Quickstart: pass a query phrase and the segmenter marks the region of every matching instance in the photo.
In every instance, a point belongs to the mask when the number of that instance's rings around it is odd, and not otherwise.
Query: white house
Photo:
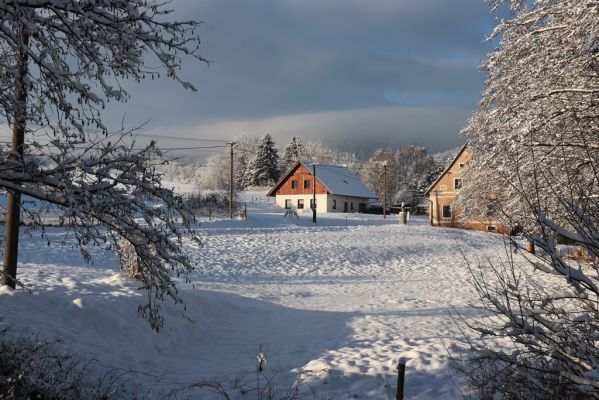
[[[315,164],[316,180],[313,175],[314,165],[308,161],[297,161],[282,177],[274,186],[266,196],[276,197],[276,205],[283,209],[293,209],[299,212],[309,212],[311,208],[315,185],[317,212],[365,212],[368,204],[377,198],[368,187],[347,167],[329,164]]]

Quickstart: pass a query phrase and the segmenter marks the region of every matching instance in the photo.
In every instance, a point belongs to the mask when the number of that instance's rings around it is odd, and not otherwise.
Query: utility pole
[[[316,216],[316,164],[314,163],[312,164],[313,168],[313,196],[312,205],[313,219],[312,217],[313,223],[317,223]]]
[[[23,163],[24,151],[24,141],[26,122],[26,116],[27,92],[26,79],[28,72],[28,55],[27,50],[29,43],[29,31],[23,26],[19,27],[20,39],[20,48],[17,55],[17,64],[15,80],[15,98],[16,102],[15,106],[12,137],[11,150],[18,155],[18,160]],[[21,205],[21,193],[17,190],[13,191],[8,191],[7,208],[6,213],[6,234],[3,265],[3,271],[2,284],[10,287],[14,289],[16,285],[19,234]]]
[[[383,201],[383,214],[385,220],[386,218],[387,208],[386,203],[387,205],[387,163],[384,163],[383,168],[384,166],[384,182]]]
[[[228,213],[229,219],[233,220],[233,201],[234,167],[234,146],[237,142],[230,142],[226,143],[230,146],[230,171],[229,182],[230,186],[229,191],[229,202]]]

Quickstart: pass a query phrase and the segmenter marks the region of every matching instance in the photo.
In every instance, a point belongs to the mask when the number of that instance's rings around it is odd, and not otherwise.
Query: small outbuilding
[[[275,197],[277,206],[283,209],[292,209],[298,212],[307,212],[311,211],[315,188],[316,208],[317,212],[365,212],[369,203],[376,201],[376,197],[368,187],[348,168],[340,165],[313,163],[309,161],[297,161],[282,177],[269,192],[266,196]],[[315,169],[316,175],[312,174]]]

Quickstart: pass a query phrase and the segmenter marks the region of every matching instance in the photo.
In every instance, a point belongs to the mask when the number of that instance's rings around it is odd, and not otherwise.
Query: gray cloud
[[[174,0],[171,4],[179,18],[191,18],[205,21],[200,30],[204,55],[214,61],[209,67],[186,61],[183,75],[199,87],[200,93],[187,93],[172,82],[164,80],[129,86],[134,99],[126,105],[111,108],[108,115],[117,120],[126,108],[129,122],[134,123],[151,118],[150,129],[174,134],[184,132],[201,137],[230,137],[241,131],[261,134],[267,130],[277,134],[282,142],[292,133],[328,141],[344,141],[367,137],[396,144],[424,144],[440,149],[455,146],[459,141],[458,132],[478,100],[485,76],[477,68],[489,48],[481,43],[492,24],[487,5],[481,0],[329,0],[315,1],[293,0]]]
[[[455,133],[460,129],[466,116],[461,109],[453,107],[435,108],[405,107],[382,107],[376,108],[282,115],[264,118],[218,121],[178,127],[159,126],[150,130],[151,134],[192,137],[229,138],[243,134],[254,136],[261,136],[266,132],[270,132],[281,148],[291,135],[298,135],[307,140],[336,141],[346,144],[371,144],[381,145],[400,142],[424,146],[434,152],[457,146],[459,139]]]

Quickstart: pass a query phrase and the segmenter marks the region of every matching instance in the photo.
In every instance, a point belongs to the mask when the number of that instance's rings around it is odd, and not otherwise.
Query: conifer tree
[[[290,141],[285,147],[281,162],[281,171],[284,172],[288,170],[294,163],[302,158],[306,157],[307,153],[306,148],[301,138],[293,136]]]
[[[277,149],[275,147],[275,143],[269,133],[266,133],[258,145],[256,155],[249,163],[246,173],[246,182],[248,186],[264,186],[272,184],[278,180],[280,175],[278,166],[279,158]]]
[[[245,174],[248,166],[247,157],[243,152],[237,152],[234,169],[234,186],[235,190],[241,190],[245,189],[246,185],[246,178]]]

